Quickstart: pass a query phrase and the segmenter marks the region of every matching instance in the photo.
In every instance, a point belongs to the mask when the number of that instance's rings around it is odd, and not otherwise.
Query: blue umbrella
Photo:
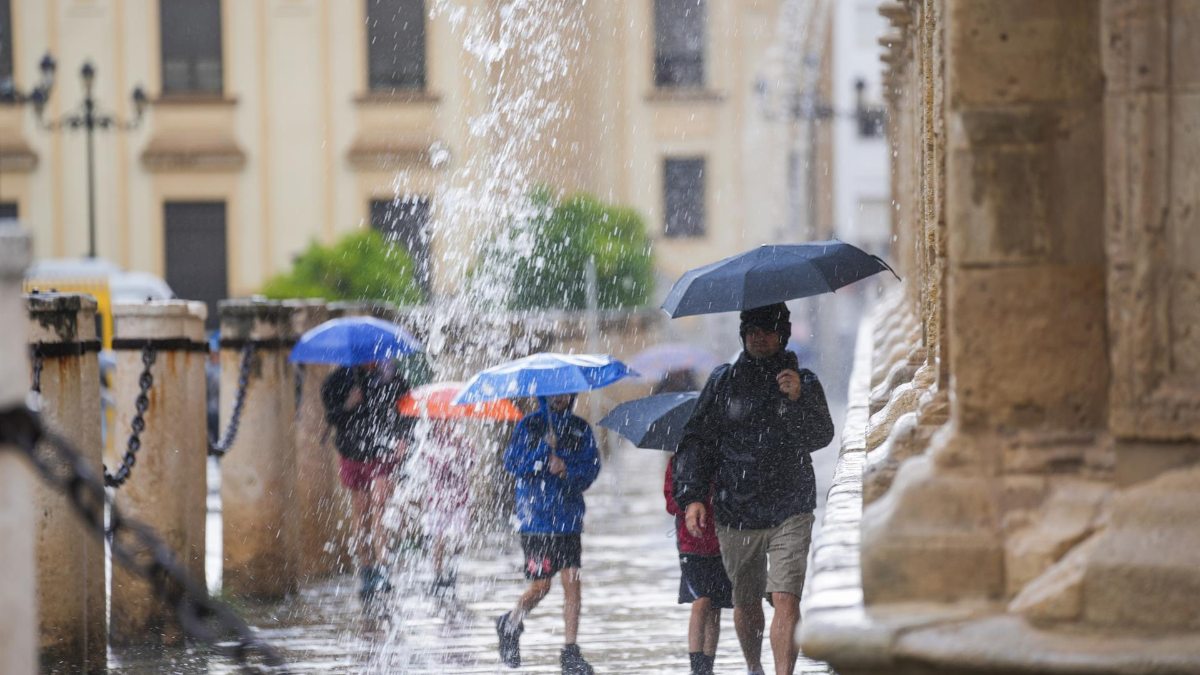
[[[699,392],[691,391],[655,395],[626,402],[617,406],[597,423],[602,426],[618,433],[640,448],[665,450],[674,452],[683,436],[684,428],[697,404]]]
[[[672,318],[686,316],[748,309],[829,292],[891,268],[881,259],[847,243],[836,241],[825,241],[800,244],[766,245],[687,272],[677,281],[668,294],[662,307]]]
[[[577,393],[603,387],[625,377],[637,374],[620,361],[608,355],[540,353],[486,369],[473,376],[453,401],[455,405],[481,402],[498,399],[535,396],[540,397]]]
[[[293,348],[288,361],[296,363],[318,363],[351,366],[392,359],[422,350],[422,346],[412,335],[396,324],[372,317],[355,316],[334,319],[323,323],[305,333]]]

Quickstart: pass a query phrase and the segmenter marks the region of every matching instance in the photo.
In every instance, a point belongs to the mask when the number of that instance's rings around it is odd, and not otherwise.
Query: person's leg
[[[765,625],[762,603],[767,581],[767,564],[766,547],[770,530],[740,530],[717,526],[724,566],[733,587],[734,625],[748,671],[753,672],[762,672],[761,656],[763,632]]]
[[[373,563],[371,558],[370,523],[369,517],[371,498],[369,491],[362,489],[355,489],[350,492],[353,512],[354,532],[354,550],[356,562],[360,570]]]
[[[708,609],[704,622],[702,650],[704,654],[710,658],[715,657],[720,631],[720,623],[721,609],[714,605]]]
[[[767,546],[767,553],[770,564],[767,586],[775,611],[771,629],[771,642],[777,675],[789,675],[793,672],[798,654],[795,635],[800,618],[799,606],[804,584],[813,518],[812,514],[798,514],[789,518],[773,531]]]
[[[509,622],[512,627],[521,623],[526,615],[534,609],[546,596],[550,592],[552,579],[548,578],[533,579],[529,586],[518,600],[513,610],[509,615]]]
[[[696,598],[692,603],[688,629],[688,653],[693,653],[705,651],[706,635],[706,629],[709,622],[710,611],[712,607],[711,600],[706,597]]]
[[[774,612],[770,638],[775,664],[776,675],[789,675],[793,673],[798,654],[795,638],[795,632],[799,619],[799,597],[790,593],[782,592],[773,592],[772,597]]]
[[[575,644],[577,640],[581,609],[581,584],[579,568],[569,567],[561,570],[561,578],[564,594],[563,616],[564,620],[564,644],[569,645]]]
[[[383,566],[386,560],[387,540],[383,525],[383,517],[394,491],[394,484],[390,475],[377,475],[372,481],[370,488],[371,501],[370,506],[369,525],[372,541],[371,552],[374,558],[374,565]]]
[[[750,672],[760,672],[762,668],[761,660],[762,638],[765,625],[765,619],[762,608],[761,600],[752,603],[734,606],[734,627],[746,662],[747,668]]]

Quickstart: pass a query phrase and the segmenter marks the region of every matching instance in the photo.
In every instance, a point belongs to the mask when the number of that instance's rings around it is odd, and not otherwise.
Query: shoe
[[[594,670],[583,657],[577,644],[564,646],[560,654],[560,661],[563,675],[594,675]]]
[[[710,657],[701,652],[689,652],[689,658],[691,670],[690,671],[691,675],[714,675],[713,664],[716,657]]]
[[[511,668],[517,668],[521,666],[520,648],[519,641],[524,629],[523,622],[519,623],[514,630],[507,627],[510,613],[506,613],[496,618],[496,627],[499,640],[499,652],[502,663]]]
[[[447,576],[439,576],[431,583],[429,595],[440,598],[453,595],[456,585],[456,575],[449,575]]]

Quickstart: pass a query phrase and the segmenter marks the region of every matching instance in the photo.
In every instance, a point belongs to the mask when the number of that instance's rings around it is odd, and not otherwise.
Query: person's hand
[[[776,378],[780,391],[787,396],[790,400],[795,401],[799,399],[801,392],[801,379],[798,371],[787,369],[779,373]]]
[[[560,457],[553,453],[551,453],[549,459],[548,468],[551,474],[555,475],[561,478],[566,478],[566,464]]]
[[[551,431],[549,431],[544,435],[543,440],[549,447],[553,451],[557,449],[557,436]]]
[[[694,537],[701,537],[703,529],[707,520],[707,510],[704,504],[700,502],[694,502],[688,505],[685,514],[685,522],[687,531]]]
[[[348,411],[356,408],[364,401],[364,396],[362,388],[358,386],[353,386],[347,396],[344,404],[343,409]]]

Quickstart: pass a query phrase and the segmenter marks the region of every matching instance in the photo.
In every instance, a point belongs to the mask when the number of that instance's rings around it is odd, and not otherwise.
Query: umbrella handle
[[[870,257],[874,259],[895,276],[898,281],[902,281],[901,277],[900,277],[890,265],[880,257],[871,253]]]

